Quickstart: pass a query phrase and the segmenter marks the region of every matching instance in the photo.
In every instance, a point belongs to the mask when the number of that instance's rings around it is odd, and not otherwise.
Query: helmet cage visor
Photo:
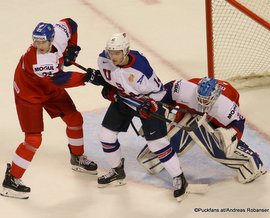
[[[197,101],[202,107],[206,107],[207,108],[213,105],[216,101],[219,96],[220,96],[221,92],[221,87],[217,82],[216,80],[207,78],[205,78],[198,84],[197,91]]]

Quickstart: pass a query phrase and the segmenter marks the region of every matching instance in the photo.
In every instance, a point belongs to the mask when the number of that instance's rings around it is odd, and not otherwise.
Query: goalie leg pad
[[[194,144],[195,143],[186,131],[180,130],[176,127],[174,127],[167,135],[170,140],[170,144],[175,152],[176,152],[178,156],[180,156],[185,152],[191,148]],[[146,169],[149,173],[154,174],[159,173],[164,167],[161,163],[159,159],[148,147],[148,145],[145,145],[144,147],[138,155],[137,160],[142,167]]]
[[[160,161],[153,152],[152,153],[146,144],[144,147],[138,155],[137,158],[137,160],[141,166],[145,168],[149,173],[154,174],[159,173],[164,167],[161,163]]]
[[[178,158],[175,152],[169,143],[169,142],[166,137],[161,138],[156,140],[148,141],[148,145],[150,150],[155,153],[156,157],[157,156],[164,166],[164,167],[168,172],[172,178],[173,178],[181,174],[182,172],[181,168],[180,167],[180,163]]]
[[[219,137],[215,134],[215,130],[208,124],[203,124],[197,129],[193,132],[189,132],[189,134],[195,142],[209,154],[211,158],[220,163],[237,170],[238,175],[238,179],[240,183],[247,183],[252,181],[260,176],[266,172],[262,168],[262,162],[259,157],[258,154],[253,151],[243,142],[239,141],[235,138],[230,136],[233,136],[232,132],[224,131],[229,134],[227,134],[222,137],[227,141],[223,144]],[[228,140],[230,137],[231,141]]]
[[[240,140],[237,144],[232,145],[228,151],[227,156],[233,158],[239,158],[247,160],[247,162],[240,167],[238,171],[238,179],[240,183],[248,183],[253,181],[257,178],[264,174],[266,172],[263,168],[263,164],[258,154],[251,149],[249,148],[247,144]]]
[[[168,132],[167,137],[170,141],[170,144],[175,152],[180,156],[181,155],[190,148],[194,145],[194,142],[187,132],[173,126],[168,126]],[[159,159],[148,147],[148,145],[145,145],[144,147],[138,155],[137,160],[142,167],[146,169],[149,173],[154,174],[159,173],[162,169],[163,171],[164,167],[161,163]],[[186,114],[181,120],[179,123],[181,125],[185,125],[192,117],[190,114]],[[172,113],[170,119],[172,119],[176,116]]]

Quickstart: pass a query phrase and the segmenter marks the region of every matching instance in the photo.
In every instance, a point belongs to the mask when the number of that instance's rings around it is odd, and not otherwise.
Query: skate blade
[[[0,194],[1,195],[5,197],[17,198],[18,199],[28,199],[30,194],[30,192],[18,192],[8,188],[3,188],[2,192]]]
[[[209,190],[209,185],[207,184],[188,184],[188,186],[186,192],[193,194],[204,194],[208,192]]]
[[[84,173],[92,175],[97,175],[97,171],[95,170],[92,171],[84,169],[84,168],[77,166],[72,166],[72,170],[73,170],[77,172]]]
[[[110,186],[121,186],[126,184],[126,181],[124,180],[117,180],[110,183],[106,184],[98,184],[98,188],[104,188]]]
[[[190,193],[189,192],[185,192],[184,194],[178,197],[176,197],[177,202],[179,202],[179,203],[183,201]]]

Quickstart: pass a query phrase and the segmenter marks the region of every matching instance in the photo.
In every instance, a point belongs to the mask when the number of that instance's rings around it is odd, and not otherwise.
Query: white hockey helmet
[[[110,50],[122,50],[124,55],[126,56],[129,52],[130,48],[130,43],[128,38],[126,34],[127,33],[115,33],[109,38],[106,44],[106,52],[108,52]]]

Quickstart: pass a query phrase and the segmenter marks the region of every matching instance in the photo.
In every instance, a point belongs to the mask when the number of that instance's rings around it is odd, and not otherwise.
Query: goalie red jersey
[[[245,120],[241,114],[239,107],[239,95],[238,91],[227,82],[219,80],[217,81],[221,88],[221,93],[219,97],[207,112],[211,121],[215,126],[220,127],[230,127],[234,128],[237,132],[238,139],[241,139],[243,133]],[[176,80],[166,84],[165,86],[168,92],[167,96],[165,97],[165,101],[174,102],[183,108],[192,109],[197,111],[201,111],[200,105],[197,100],[197,88],[201,78],[194,78],[189,80]]]

